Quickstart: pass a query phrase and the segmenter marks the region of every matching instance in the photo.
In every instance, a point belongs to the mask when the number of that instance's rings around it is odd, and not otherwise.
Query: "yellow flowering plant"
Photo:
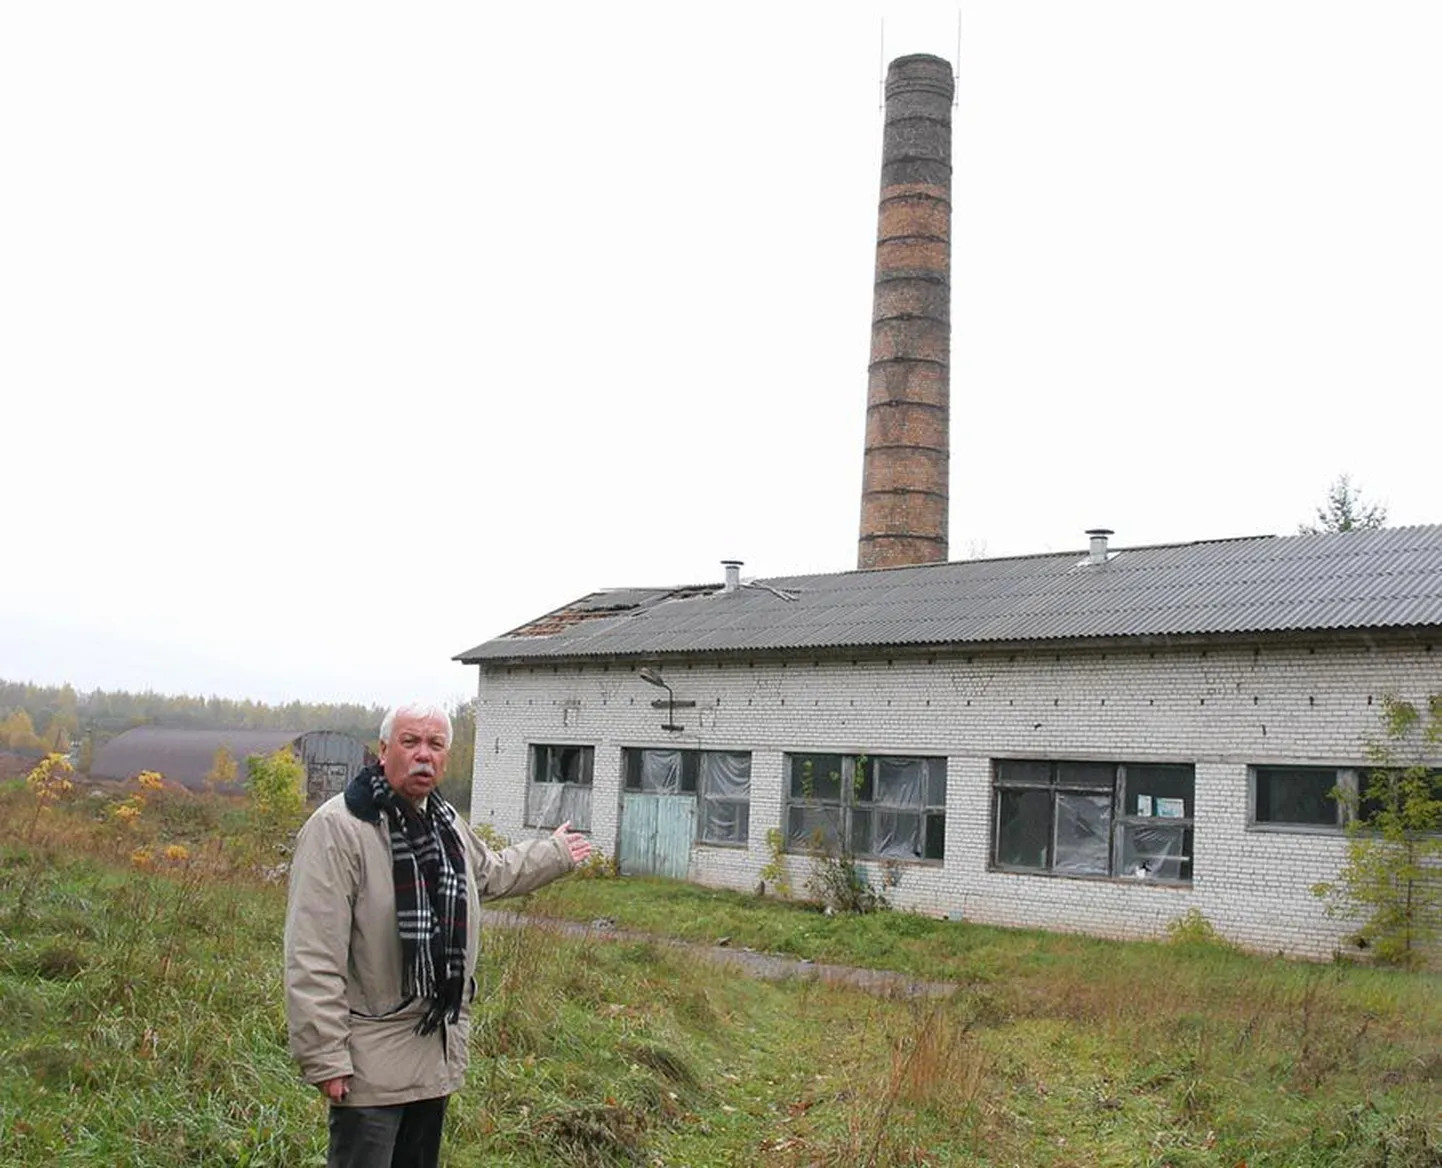
[[[27,785],[42,803],[57,801],[72,791],[73,785],[69,778],[74,770],[65,754],[50,753],[38,763],[28,775],[26,781]]]
[[[74,771],[66,755],[59,753],[49,753],[27,775],[26,784],[36,800],[34,812],[26,838],[33,841],[41,814],[73,791],[73,784],[69,777]]]
[[[134,797],[123,802],[115,805],[111,809],[112,816],[127,825],[131,824],[138,818],[141,813],[143,802]]]

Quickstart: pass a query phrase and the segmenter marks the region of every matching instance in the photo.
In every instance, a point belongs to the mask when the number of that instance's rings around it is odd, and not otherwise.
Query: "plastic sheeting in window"
[[[839,843],[841,809],[838,805],[818,806],[807,806],[792,804],[788,809],[788,846],[800,849],[810,848],[813,843],[813,835],[819,831],[825,844],[834,847]]]
[[[1112,808],[1112,796],[1059,792],[1056,796],[1055,850],[1053,867],[1055,871],[1075,875],[1107,875],[1110,870],[1110,851]]]
[[[749,799],[751,755],[743,752],[702,752],[699,761],[699,778],[700,798],[698,831],[701,840],[714,843],[746,843],[749,835]]]
[[[927,774],[926,760],[914,758],[884,758],[873,759],[874,777],[873,803],[891,807],[920,808],[924,806]]]
[[[1123,824],[1122,868],[1119,875],[1142,879],[1153,879],[1169,881],[1191,881],[1191,857],[1185,854],[1185,845],[1190,835],[1190,829],[1181,825],[1160,823],[1133,823]]]
[[[747,842],[749,834],[749,802],[702,800],[699,809],[699,825],[700,839],[706,843],[743,844]]]
[[[591,830],[591,789],[589,785],[553,783],[533,783],[530,787],[528,799],[529,807],[528,822],[537,827],[553,829],[568,821],[574,830],[585,832]]]
[[[682,754],[678,750],[644,750],[640,756],[640,792],[652,794],[681,794]]]
[[[853,849],[859,854],[884,858],[915,860],[922,857],[923,819],[921,813],[857,808],[852,814]]]

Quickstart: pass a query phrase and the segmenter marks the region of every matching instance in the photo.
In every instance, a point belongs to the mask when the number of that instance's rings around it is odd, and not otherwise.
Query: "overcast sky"
[[[254,698],[381,701],[471,694],[476,677],[449,657],[594,588],[719,581],[721,558],[742,558],[746,577],[855,567],[879,167],[881,59],[915,51],[958,57],[955,3],[272,3],[49,2],[0,6],[0,387],[7,524],[0,573],[0,678]],[[1438,446],[1442,401],[1442,4],[1415,2],[970,0],[962,6],[954,153],[951,556],[1081,549],[1088,526],[1114,527],[1116,546],[1296,531],[1343,470],[1400,525],[1442,521]]]

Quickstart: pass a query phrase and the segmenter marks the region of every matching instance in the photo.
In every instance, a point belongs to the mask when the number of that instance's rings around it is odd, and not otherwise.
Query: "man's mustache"
[[[429,764],[421,763],[413,765],[408,772],[408,776],[421,776],[434,777],[435,773],[433,766]]]

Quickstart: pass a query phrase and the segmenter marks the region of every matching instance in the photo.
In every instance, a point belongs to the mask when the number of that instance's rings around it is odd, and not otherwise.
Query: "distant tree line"
[[[348,732],[366,740],[373,739],[384,711],[381,707],[350,703],[308,703],[296,701],[278,705],[229,698],[97,690],[82,693],[70,685],[48,686],[0,680],[0,719],[13,719],[18,713],[28,717],[33,732],[48,746],[57,729],[63,729],[73,743],[82,734],[91,735],[97,743],[133,727],[150,724],[182,729],[288,730],[328,729]]]
[[[96,749],[115,735],[136,726],[155,725],[181,729],[250,730],[331,730],[347,733],[374,747],[385,708],[377,705],[292,702],[274,705],[252,700],[100,690],[81,692],[70,685],[46,686],[0,679],[0,750],[35,757],[51,752],[72,754],[77,770],[87,774]],[[459,806],[468,807],[474,752],[475,722],[473,701],[460,701],[450,708],[455,732],[443,784],[444,795]]]

